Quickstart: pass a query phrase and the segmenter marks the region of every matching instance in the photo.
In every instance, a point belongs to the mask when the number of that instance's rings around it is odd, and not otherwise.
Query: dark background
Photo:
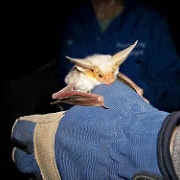
[[[3,82],[13,79],[33,71],[37,68],[49,62],[57,57],[59,39],[59,35],[62,27],[70,11],[76,6],[83,2],[82,0],[70,1],[55,1],[51,1],[35,2],[31,1],[13,2],[7,2],[2,7],[4,11],[3,14],[3,18],[1,26],[1,30],[3,30],[2,37],[3,40],[1,45],[3,48],[1,59],[1,78]],[[173,0],[166,2],[162,0],[140,0],[147,3],[165,13],[169,24],[172,36],[178,52],[180,52],[180,30],[179,26],[180,24],[178,20],[180,15],[180,11],[178,9],[178,0]]]
[[[19,2],[15,1],[11,2],[6,1],[2,6],[1,37],[1,44],[0,79],[2,83],[12,80],[16,79],[32,72],[36,69],[56,59],[58,52],[58,46],[60,39],[61,30],[69,14],[74,8],[86,0],[66,1],[56,1],[52,0],[50,1],[37,2],[29,1],[25,1]],[[178,4],[178,0],[172,0],[168,2],[164,2],[163,0],[139,0],[149,4],[153,7],[157,9],[166,15],[167,19],[174,42],[178,52],[180,55],[180,34],[179,21],[180,13]],[[7,107],[7,112],[1,108],[1,112],[5,112],[5,118],[1,117],[1,122],[3,121],[4,126],[0,124],[0,127],[6,131],[6,125],[8,126],[7,135],[11,129],[11,123],[14,123],[9,120],[9,109],[13,110],[11,105]],[[1,156],[0,158],[0,162],[3,166],[3,168],[6,163],[5,172],[6,176],[10,175],[11,176],[14,171],[14,166],[11,168],[13,169],[11,172],[8,162],[8,158],[6,157],[2,164],[1,162]],[[0,140],[4,140],[1,146],[2,148],[4,141],[9,149],[9,139],[5,134]],[[32,103],[34,103],[34,99],[32,97]],[[0,168],[0,177],[1,175],[1,166]],[[2,93],[0,94],[3,96],[5,95]],[[9,124],[5,122],[8,120]],[[7,99],[5,96],[5,102]],[[24,102],[26,103],[26,97]],[[13,120],[16,118],[12,118]],[[12,163],[10,158],[10,162]],[[49,100],[48,103],[49,106]]]

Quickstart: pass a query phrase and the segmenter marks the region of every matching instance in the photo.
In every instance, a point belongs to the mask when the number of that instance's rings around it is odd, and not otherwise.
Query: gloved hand
[[[136,173],[143,172],[147,172],[158,175],[161,175],[157,160],[157,143],[158,133],[165,119],[169,114],[166,112],[160,111],[143,100],[136,92],[126,85],[119,81],[117,81],[111,85],[101,85],[96,87],[93,91],[93,93],[104,95],[105,105],[110,109],[105,109],[101,107],[80,106],[76,105],[67,110],[61,120],[58,124],[53,144],[54,150],[54,161],[57,166],[57,169],[62,179],[95,179],[99,180],[104,179],[131,179]],[[31,122],[26,119],[21,118],[21,120],[17,120],[12,131],[12,139],[20,144],[24,147],[23,149],[15,148],[13,152],[14,162],[21,172],[39,174],[40,170],[37,164],[38,160],[36,154],[34,151],[34,130],[37,122]],[[44,139],[44,135],[39,141]],[[48,142],[46,146],[50,146]]]

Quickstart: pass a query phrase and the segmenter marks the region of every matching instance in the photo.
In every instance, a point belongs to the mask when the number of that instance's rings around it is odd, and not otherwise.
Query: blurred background
[[[15,1],[11,2],[7,2],[2,6],[3,10],[2,29],[2,37],[3,41],[2,45],[3,49],[1,57],[1,82],[5,82],[16,78],[29,73],[49,62],[56,58],[58,49],[59,37],[60,32],[63,25],[72,9],[84,1],[83,0],[69,1],[55,1],[44,1],[40,2],[26,1],[19,2]],[[140,0],[149,4],[154,7],[166,14],[169,25],[174,42],[180,55],[180,31],[178,18],[180,14],[178,3],[178,0],[173,0],[166,2],[162,0]]]
[[[2,12],[1,31],[2,43],[0,72],[1,72],[0,78],[0,82],[3,83],[13,80],[28,74],[43,66],[48,63],[50,63],[57,58],[58,52],[58,47],[60,39],[61,30],[64,25],[69,14],[74,8],[78,6],[86,0],[66,1],[56,1],[52,0],[50,1],[35,2],[31,1],[24,1],[20,2],[16,1],[7,1],[2,3]],[[180,24],[179,20],[180,14],[178,3],[178,0],[172,0],[168,2],[161,0],[138,0],[150,5],[165,14],[167,19],[172,37],[175,45],[180,56]],[[5,120],[1,115],[1,120],[5,122]],[[5,137],[1,138],[6,141]]]

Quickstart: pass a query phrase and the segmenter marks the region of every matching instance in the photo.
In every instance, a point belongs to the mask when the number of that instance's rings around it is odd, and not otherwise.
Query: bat
[[[100,54],[96,54],[88,56],[82,59],[76,58],[72,58],[66,55],[66,57],[70,62],[74,63],[74,65],[65,78],[66,87],[57,92],[52,94],[52,99],[56,100],[50,103],[54,104],[65,103],[74,105],[95,106],[100,106],[105,108],[109,108],[104,105],[104,98],[97,94],[92,94],[91,92],[94,87],[101,84],[105,84],[108,85],[113,83],[117,79],[118,79],[127,84],[137,92],[141,96],[146,100],[143,96],[143,89],[137,85],[129,78],[124,74],[118,71],[120,66],[127,58],[136,45],[138,41],[134,41],[136,42],[127,48],[113,55]]]

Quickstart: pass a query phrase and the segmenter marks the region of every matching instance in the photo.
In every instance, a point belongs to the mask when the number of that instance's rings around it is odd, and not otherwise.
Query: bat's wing
[[[52,99],[54,99],[55,100],[50,103],[53,104],[57,104],[64,103],[74,105],[91,106],[100,106],[107,109],[109,108],[104,105],[104,100],[103,96],[97,94],[93,94],[79,91],[73,90],[74,85],[72,84],[70,84],[66,86],[66,87],[59,91],[53,94],[52,95]]]

